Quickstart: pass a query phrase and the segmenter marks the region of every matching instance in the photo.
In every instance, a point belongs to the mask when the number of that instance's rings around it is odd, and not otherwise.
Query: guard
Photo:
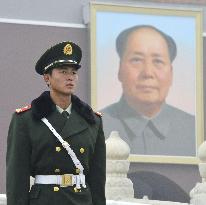
[[[45,82],[50,90],[44,92],[37,98],[32,101],[30,105],[20,108],[13,114],[8,133],[7,150],[7,157],[6,161],[7,167],[7,205],[85,205],[106,205],[105,192],[106,164],[105,138],[103,132],[101,114],[93,112],[89,105],[79,99],[74,93],[78,80],[78,71],[81,66],[80,63],[82,56],[82,52],[80,47],[71,41],[65,41],[57,44],[46,51],[40,58],[36,64],[35,69],[38,74],[42,75]],[[35,184],[30,188],[30,176],[35,177]]]

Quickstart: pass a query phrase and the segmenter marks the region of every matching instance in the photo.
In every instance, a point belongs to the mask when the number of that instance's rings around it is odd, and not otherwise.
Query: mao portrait
[[[90,33],[91,45],[91,106],[102,113],[103,127],[106,139],[109,138],[112,131],[118,131],[121,138],[126,141],[130,148],[130,153],[129,160],[135,162],[174,163],[197,163],[197,149],[204,139],[203,94],[202,43],[202,12],[199,11],[158,8],[127,7],[116,5],[109,6],[105,5],[93,5],[91,12],[91,29]]]
[[[114,130],[118,131],[122,139],[127,142],[130,147],[131,154],[150,155],[183,156],[195,156],[196,152],[195,123],[195,116],[167,103],[167,98],[173,83],[173,77],[175,70],[173,63],[177,57],[178,51],[176,42],[172,37],[155,26],[147,25],[137,25],[125,29],[119,33],[116,39],[116,49],[119,59],[119,64],[117,78],[121,85],[122,94],[119,100],[101,109],[103,116],[103,122],[105,135],[109,136],[110,132]]]

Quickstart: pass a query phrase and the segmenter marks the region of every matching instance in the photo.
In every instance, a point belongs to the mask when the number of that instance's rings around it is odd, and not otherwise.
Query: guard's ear
[[[50,79],[49,78],[48,74],[43,74],[44,81],[46,82]]]
[[[50,85],[49,76],[49,74],[43,74],[44,81],[45,81],[48,86]]]

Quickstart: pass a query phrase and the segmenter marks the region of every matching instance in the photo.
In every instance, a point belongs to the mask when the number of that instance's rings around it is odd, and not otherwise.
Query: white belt
[[[37,175],[36,174],[34,183],[37,184],[53,184],[60,185],[62,187],[72,186],[77,183],[77,182],[79,175],[67,174],[63,174],[65,175]]]

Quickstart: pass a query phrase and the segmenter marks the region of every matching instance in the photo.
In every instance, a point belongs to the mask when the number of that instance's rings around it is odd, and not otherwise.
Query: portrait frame
[[[190,78],[186,78],[190,83],[191,87],[187,88],[192,94],[187,99],[193,99],[192,103],[188,106],[180,105],[184,110],[187,106],[188,111],[195,115],[195,127],[196,155],[192,156],[178,156],[156,155],[148,155],[130,154],[129,158],[130,162],[151,163],[191,164],[199,164],[198,153],[198,148],[204,140],[204,118],[203,87],[203,41],[202,10],[200,9],[177,8],[141,6],[115,4],[91,3],[90,6],[90,32],[91,66],[91,105],[94,110],[99,110],[113,103],[119,98],[120,94],[117,94],[117,96],[113,97],[117,92],[112,93],[110,88],[116,87],[116,76],[117,70],[118,56],[115,50],[115,36],[126,28],[139,24],[150,25],[162,28],[168,28],[171,33],[176,32],[172,28],[177,21],[181,23],[188,22],[194,25],[184,31],[183,27],[178,27],[186,35],[191,34],[190,36],[193,42],[190,48],[192,50],[194,58],[192,59],[193,67],[191,67]],[[171,102],[175,104],[175,100],[173,100],[183,96],[176,95],[174,87],[173,95],[171,98]],[[181,39],[186,38],[181,36],[181,34],[177,32],[178,33],[173,35],[180,35],[179,41],[177,42],[178,46],[182,42]],[[139,22],[136,21],[137,19],[132,22],[128,20],[132,17],[140,18]],[[186,75],[190,71],[183,70],[181,75]],[[113,59],[117,59],[113,63],[110,57],[111,55]],[[103,62],[110,62],[111,66],[105,63]],[[184,42],[182,46],[183,47],[187,44]],[[111,82],[112,83],[107,86],[105,85]],[[120,84],[119,87],[113,89],[120,89]],[[170,25],[172,21],[174,25]],[[187,101],[186,97],[183,101]],[[183,51],[181,56],[183,56],[184,52]],[[107,96],[106,92],[110,93]],[[151,17],[153,20],[151,24]],[[193,31],[187,33],[186,31]],[[107,101],[103,102],[105,98]],[[114,71],[111,69],[117,69]],[[102,35],[105,30],[106,32]]]

